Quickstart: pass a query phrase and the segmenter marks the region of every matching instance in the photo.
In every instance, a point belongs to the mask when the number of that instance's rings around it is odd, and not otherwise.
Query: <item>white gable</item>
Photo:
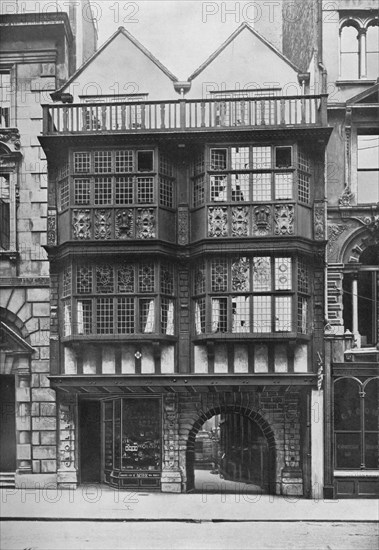
[[[170,78],[154,60],[150,54],[145,52],[139,47],[121,30],[82,67],[63,88],[62,91],[72,93],[75,102],[81,101],[81,96],[91,96],[123,94],[148,94],[148,100],[155,100],[172,98],[177,99],[177,94],[174,89],[173,81],[174,77]]]
[[[215,52],[207,62],[194,73],[191,88],[188,96],[193,98],[208,97],[210,90],[214,92],[227,90],[268,88],[282,88],[284,94],[289,95],[297,94],[300,89],[299,87],[296,69],[278,52],[261,39],[245,25],[235,36],[227,41],[226,46],[220,48],[219,53]]]

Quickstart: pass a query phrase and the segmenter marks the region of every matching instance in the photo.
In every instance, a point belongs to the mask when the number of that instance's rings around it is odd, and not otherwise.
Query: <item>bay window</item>
[[[193,270],[195,334],[210,333],[246,333],[255,334],[289,332],[307,333],[309,290],[308,282],[309,278],[307,264],[300,258],[296,259],[286,256],[277,257],[264,255],[260,256],[240,256],[232,258],[216,258],[200,261]],[[295,299],[298,299],[298,314],[297,327],[294,317]],[[296,274],[302,279],[297,282]],[[297,272],[293,270],[297,267]]]
[[[174,273],[172,264],[148,262],[130,263],[126,262],[121,264],[100,263],[83,265],[79,264],[66,266],[63,271],[61,280],[62,300],[63,336],[70,336],[156,334],[174,335],[175,331]]]

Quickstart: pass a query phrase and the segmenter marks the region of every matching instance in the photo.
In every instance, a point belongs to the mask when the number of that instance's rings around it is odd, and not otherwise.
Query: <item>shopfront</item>
[[[161,402],[160,398],[131,398],[108,399],[102,403],[103,443],[103,480],[112,486],[120,488],[137,488],[160,489],[161,473],[162,467]]]

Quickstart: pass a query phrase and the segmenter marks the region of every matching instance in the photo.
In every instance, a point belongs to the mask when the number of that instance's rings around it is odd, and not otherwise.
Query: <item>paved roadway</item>
[[[352,522],[319,522],[315,521],[291,522],[208,522],[194,523],[186,521],[170,522],[158,522],[142,521],[122,522],[96,521],[92,522],[52,521],[15,521],[9,520],[1,523],[0,546],[1,550],[81,550],[157,549],[174,550],[207,549],[228,550],[237,549],[260,550],[264,549],[319,550],[378,550],[378,525],[374,523]]]

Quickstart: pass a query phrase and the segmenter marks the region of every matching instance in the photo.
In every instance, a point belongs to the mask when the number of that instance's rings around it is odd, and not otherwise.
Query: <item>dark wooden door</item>
[[[11,472],[16,470],[16,437],[15,414],[15,381],[14,376],[6,375],[0,375],[0,407],[1,412],[0,435],[0,472]]]
[[[97,482],[101,482],[101,403],[98,401],[82,401],[79,405],[80,431],[80,453],[81,483]]]

